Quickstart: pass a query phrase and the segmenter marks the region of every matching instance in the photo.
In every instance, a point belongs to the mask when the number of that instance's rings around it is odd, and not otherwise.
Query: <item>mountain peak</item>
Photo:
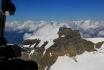
[[[70,28],[68,28],[66,26],[60,27],[58,32],[57,33],[58,37],[56,39],[52,39],[52,41],[50,37],[50,40],[43,41],[38,39],[28,39],[24,41],[19,45],[26,50],[27,50],[27,54],[26,52],[22,52],[22,56],[21,58],[26,60],[30,60],[30,59],[35,61],[37,62],[39,66],[39,70],[44,70],[47,66],[47,70],[49,70],[49,69],[57,60],[59,56],[65,56],[65,55],[69,57],[74,59],[75,62],[78,62],[76,58],[77,55],[81,55],[82,54],[86,51],[89,52],[93,52],[98,50],[95,48],[100,48],[101,46],[104,42],[99,43],[95,44],[93,42],[85,40],[86,39],[82,39],[78,30],[73,30]],[[44,43],[40,45],[39,45],[42,41]],[[47,49],[44,47],[48,46],[48,48]]]

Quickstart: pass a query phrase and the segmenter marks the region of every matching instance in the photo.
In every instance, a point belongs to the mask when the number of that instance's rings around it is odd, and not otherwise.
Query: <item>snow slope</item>
[[[104,44],[103,44],[100,49],[101,49],[103,50],[98,50],[98,52],[93,53],[95,52],[84,52],[83,54],[79,55],[76,56],[77,62],[74,61],[73,58],[71,58],[67,56],[62,56],[58,57],[57,61],[51,66],[50,70],[104,70]],[[103,41],[104,41],[104,38],[88,38],[85,40],[91,41],[95,43],[97,43]]]
[[[51,66],[50,70],[104,70],[104,44],[103,44],[100,49],[96,49],[99,51],[97,52],[84,52],[83,54],[79,55],[76,56],[77,62],[74,61],[73,58],[71,58],[67,56],[62,56],[58,57],[57,61]],[[40,39],[41,41],[39,45],[38,46],[38,47],[42,45],[44,42],[44,41],[48,41],[48,45],[45,46],[45,49],[49,48],[53,43],[53,40],[57,38],[58,38],[58,37],[57,33],[53,33],[55,32],[58,31],[56,30],[57,31],[52,31],[51,33],[46,36],[36,37],[38,36],[31,37],[27,39]],[[104,38],[83,38],[94,43],[96,43],[104,41]],[[27,47],[30,45],[26,46],[26,45],[23,47]]]
[[[40,39],[41,40],[39,44],[38,43],[37,47],[41,47],[42,45],[42,43],[43,45],[45,41],[48,41],[48,43],[45,47],[46,50],[48,48],[55,43],[52,41],[57,38],[58,38],[58,34],[57,33],[59,29],[57,28],[55,29],[48,34],[47,35],[39,36],[33,36],[26,39]],[[23,47],[29,47],[29,45],[23,45]],[[31,47],[33,47],[32,45]]]

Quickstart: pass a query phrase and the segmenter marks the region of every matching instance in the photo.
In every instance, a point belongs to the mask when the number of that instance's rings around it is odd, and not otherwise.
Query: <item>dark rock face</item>
[[[21,43],[20,46],[25,45],[31,45],[29,47],[35,43],[36,43],[34,47],[36,47],[40,42],[40,40],[38,39],[35,39],[31,40],[26,40]]]
[[[104,41],[102,42],[96,43],[96,48],[99,48],[97,49],[101,48],[101,46],[104,42]]]
[[[56,61],[58,57],[58,56],[62,56],[66,55],[70,57],[74,57],[73,58],[77,63],[77,60],[75,58],[76,55],[79,55],[85,52],[86,51],[90,52],[95,51],[96,51],[94,48],[94,44],[92,42],[82,39],[78,30],[72,30],[71,28],[61,27],[59,30],[58,34],[59,36],[58,38],[53,40],[54,44],[47,49],[45,51],[45,47],[48,43],[48,41],[44,42],[44,43],[41,47],[37,47],[37,46],[40,42],[41,41],[36,39],[32,40],[25,40],[22,44],[21,42],[20,46],[25,45],[30,45],[30,46],[35,43],[36,43],[34,47],[32,48],[23,48],[28,51],[26,52],[22,52],[21,60],[22,59],[29,60],[33,60],[37,62],[39,67],[39,70],[44,70],[47,66],[47,69],[45,70],[49,70],[50,66],[54,64]],[[100,47],[102,43],[103,45],[102,41],[101,43],[97,43],[96,46],[96,48],[100,48],[99,45]],[[31,53],[33,50],[34,52],[31,54]]]

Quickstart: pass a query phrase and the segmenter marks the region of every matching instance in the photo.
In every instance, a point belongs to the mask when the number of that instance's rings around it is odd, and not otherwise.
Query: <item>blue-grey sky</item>
[[[56,21],[60,21],[75,20],[75,21],[78,20],[86,20],[90,19],[88,20],[99,21],[104,21],[104,0],[12,0],[13,4],[14,3],[16,7],[16,11],[14,16],[9,16],[7,17],[7,21],[24,21],[28,20],[39,21],[43,20],[48,21],[52,21],[52,20]]]

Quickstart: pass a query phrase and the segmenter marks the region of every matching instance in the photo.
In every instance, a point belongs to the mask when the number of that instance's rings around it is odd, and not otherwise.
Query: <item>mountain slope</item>
[[[99,51],[95,52],[84,52],[83,54],[76,56],[77,62],[73,61],[73,59],[68,57],[69,56],[62,56],[58,57],[57,61],[51,66],[50,70],[103,70],[104,68],[104,44],[103,44],[100,49],[96,49]],[[96,41],[96,43],[99,42],[104,41],[104,38],[87,38],[87,40],[89,40],[95,43]]]
[[[57,70],[58,70],[57,67],[57,63],[63,68],[61,69],[66,68],[66,70],[72,67],[73,69],[73,65],[74,65],[78,66],[76,64],[80,65],[79,68],[80,68],[81,64],[83,67],[82,62],[83,64],[89,61],[86,60],[90,60],[89,59],[91,54],[91,58],[93,53],[94,54],[96,52],[100,52],[100,54],[102,49],[100,49],[103,43],[104,43],[104,39],[102,39],[101,43],[100,41],[95,43],[94,44],[91,40],[93,39],[82,39],[78,30],[73,30],[70,28],[68,28],[64,26],[65,27],[60,27],[58,33],[57,30],[52,32],[46,36],[37,37],[35,36],[28,39],[22,42],[20,45],[23,49],[27,50],[27,52],[22,52],[22,56],[21,59],[29,60],[33,60],[37,62],[39,66],[39,70],[44,70],[44,69],[48,70],[50,69],[54,70],[54,67]],[[63,67],[62,64],[61,66],[60,64],[66,62],[67,61],[70,66],[69,65],[67,69],[67,65],[66,63]],[[68,61],[65,59],[69,58]],[[78,61],[82,61],[81,63]],[[87,52],[88,54],[88,55],[86,54]],[[85,56],[82,55],[85,54]],[[80,59],[78,58],[79,56],[80,58]],[[89,58],[84,58],[87,57]],[[64,67],[65,66],[66,64],[66,67]],[[63,62],[60,62],[61,61]],[[58,67],[59,69],[59,66]]]

